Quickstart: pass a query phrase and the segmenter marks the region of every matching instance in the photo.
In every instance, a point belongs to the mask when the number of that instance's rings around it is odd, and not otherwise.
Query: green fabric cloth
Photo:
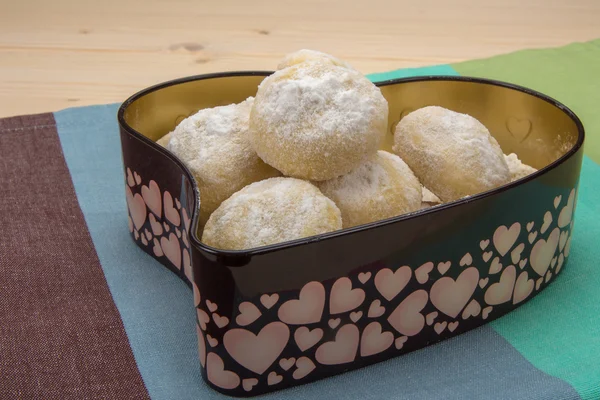
[[[585,43],[575,43],[559,48],[525,50],[486,59],[468,61],[451,65],[444,65],[414,69],[407,69],[369,75],[375,81],[426,75],[458,75],[494,79],[528,87],[554,98],[573,110],[583,122],[586,131],[585,154],[577,205],[573,243],[569,265],[559,279],[542,294],[508,315],[489,324],[538,369],[571,385],[582,399],[600,399],[600,273],[597,261],[600,257],[600,226],[597,219],[600,214],[600,122],[600,39]]]
[[[597,219],[600,214],[600,167],[586,156],[582,169],[569,264],[555,282],[547,287],[543,294],[536,297],[513,312],[491,323],[492,327],[517,349],[526,359],[539,369],[572,385],[583,399],[600,399],[600,269],[597,261],[600,257],[600,249],[597,245],[600,237],[600,226]]]
[[[430,66],[418,68],[412,68],[402,69],[386,72],[369,74],[368,77],[372,82],[381,82],[386,80],[403,78],[424,76],[437,75],[444,75],[457,76],[460,74],[449,65],[437,65],[433,66]]]
[[[585,43],[576,43],[560,48],[523,51],[487,59],[464,62],[451,66],[461,75],[497,79],[528,87],[553,97],[570,108],[582,119],[586,132],[585,153],[593,160],[585,159],[583,168],[573,241],[576,248],[569,266],[561,277],[544,293],[506,317],[492,323],[493,327],[536,367],[571,384],[584,399],[600,399],[600,319],[598,315],[600,300],[600,275],[597,262],[600,257],[600,250],[597,245],[600,238],[600,228],[598,224],[600,189],[600,170],[595,163],[600,162],[600,39]]]
[[[600,162],[600,39],[589,42],[572,44],[559,48],[532,50],[526,50],[487,59],[469,61],[451,65],[462,76],[482,77],[500,80],[528,87],[541,92],[558,100],[574,111],[583,120],[587,135],[585,147],[585,153],[596,162]]]

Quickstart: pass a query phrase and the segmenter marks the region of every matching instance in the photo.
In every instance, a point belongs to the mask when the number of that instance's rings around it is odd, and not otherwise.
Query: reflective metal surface
[[[497,140],[506,154],[515,152],[523,162],[540,169],[555,161],[571,149],[577,141],[578,131],[576,124],[565,112],[553,104],[535,95],[496,83],[448,77],[443,78],[390,81],[378,84],[389,103],[389,126],[387,138],[382,144],[383,149],[390,150],[395,126],[402,117],[412,111],[428,105],[436,105],[473,116],[482,122]],[[124,111],[124,120],[130,127],[150,139],[155,141],[173,129],[182,120],[200,109],[240,102],[256,93],[257,86],[268,72],[260,72],[253,75],[235,75],[204,79],[183,81],[162,87],[158,90],[150,91],[128,104]]]

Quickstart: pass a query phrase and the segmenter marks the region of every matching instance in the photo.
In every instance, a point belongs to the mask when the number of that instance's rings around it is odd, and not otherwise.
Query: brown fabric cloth
[[[82,213],[79,207],[68,169],[63,156],[53,116],[48,114],[0,119],[0,399],[108,399],[149,398],[136,364],[117,309],[112,299]]]

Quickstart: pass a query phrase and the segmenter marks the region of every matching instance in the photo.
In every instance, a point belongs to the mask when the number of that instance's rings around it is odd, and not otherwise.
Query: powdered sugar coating
[[[528,165],[522,163],[521,161],[515,153],[513,153],[504,156],[507,163],[511,176],[511,181],[515,181],[531,174],[538,170]]]
[[[432,192],[427,188],[423,186],[422,188],[422,192],[423,196],[422,197],[422,201],[428,203],[441,203],[441,200]]]
[[[248,249],[311,236],[341,229],[342,223],[340,211],[335,204],[310,183],[299,179],[282,177],[267,179],[247,186],[224,201],[210,217],[203,232],[202,241],[208,245],[225,250],[235,250]]]
[[[174,132],[170,132],[168,133],[156,141],[157,144],[165,148],[167,148],[171,137],[172,137],[173,133]]]
[[[335,178],[351,171],[376,152],[387,129],[388,105],[380,90],[357,71],[331,64],[316,62],[304,62],[281,70],[268,77],[260,84],[250,116],[250,133],[253,148],[264,161],[281,171],[284,175],[317,181]]]
[[[278,64],[277,69],[279,70],[298,64],[306,62],[319,62],[326,63],[350,69],[355,69],[346,62],[339,59],[329,54],[318,51],[306,49],[302,49],[289,54]]]
[[[201,198],[200,217],[200,226],[204,225],[211,213],[226,199],[239,190],[249,184],[263,179],[280,175],[280,173],[263,162],[252,149],[248,135],[248,119],[253,98],[250,98],[241,103],[201,110],[195,114],[183,120],[175,129],[168,144],[168,149],[178,156],[191,171],[198,184]]]
[[[407,165],[397,156],[384,151],[378,151],[375,156],[346,175],[326,181],[316,183],[319,188],[325,195],[334,201],[341,211],[344,228],[360,225],[393,217],[420,209],[422,197],[421,184]]]
[[[435,205],[441,204],[442,202],[437,195],[436,195],[427,188],[423,186],[422,189],[422,194],[423,194],[422,198],[421,209],[423,209],[431,207]]]
[[[510,182],[510,173],[499,144],[490,134],[486,127],[473,117],[436,106],[428,106],[415,111],[405,116],[398,124],[395,131],[393,149],[411,168],[424,186],[430,188],[442,201],[452,201],[466,196],[484,192]]]

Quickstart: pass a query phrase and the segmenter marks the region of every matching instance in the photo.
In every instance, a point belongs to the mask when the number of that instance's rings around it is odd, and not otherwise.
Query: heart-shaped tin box
[[[205,246],[198,237],[198,189],[189,171],[174,155],[154,142],[199,109],[240,102],[256,93],[257,86],[270,72],[241,72],[204,75],[167,82],[139,92],[123,103],[118,113],[121,136],[130,231],[137,245],[192,285],[197,313],[197,329],[202,377],[217,391],[236,396],[250,396],[308,382],[372,364],[460,334],[502,316],[532,298],[553,281],[568,262],[585,132],[579,119],[562,104],[532,90],[495,81],[458,77],[429,77],[394,80],[377,83],[389,104],[389,132],[381,148],[390,150],[395,124],[408,112],[427,105],[437,105],[474,116],[487,126],[506,154],[513,152],[539,172],[512,183],[471,197],[378,222],[298,240],[245,251],[225,251]]]

